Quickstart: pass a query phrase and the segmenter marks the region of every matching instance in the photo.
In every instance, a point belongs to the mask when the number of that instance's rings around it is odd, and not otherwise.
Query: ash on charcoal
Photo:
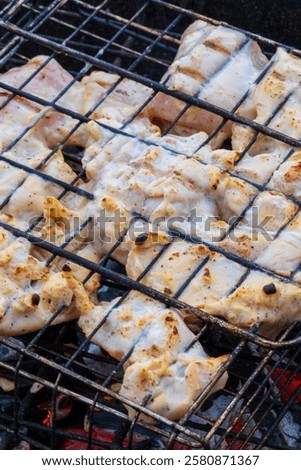
[[[91,343],[90,343],[86,351],[92,356],[83,358],[85,362],[89,367],[94,374],[107,376],[111,374],[116,368],[116,364],[108,362],[104,356],[102,350],[97,346]],[[114,373],[114,378],[117,379],[119,375],[121,379],[121,374],[115,374]]]
[[[191,417],[189,424],[194,431],[197,427],[200,431],[200,436],[204,435],[204,438],[211,423],[219,419],[222,414],[226,410],[233,400],[233,396],[221,395],[216,398],[211,406],[207,409],[205,413],[200,413]],[[239,400],[231,411],[226,417],[222,424],[222,428],[225,429],[232,427],[236,418],[240,412],[243,405],[243,400]],[[250,411],[247,409],[243,414],[238,422],[233,427],[233,432],[238,432],[243,427],[245,422],[250,418]],[[225,441],[221,446],[219,443],[220,436],[216,434],[212,438],[210,442],[210,447],[215,449],[215,445],[218,444],[218,448],[225,448],[229,442]],[[255,426],[254,420],[250,420],[250,421],[242,433],[246,436]],[[254,435],[255,439],[260,439],[262,437],[261,432],[257,430]],[[250,444],[247,448],[253,448]],[[232,439],[228,437],[228,441]],[[234,442],[233,446],[235,446]]]
[[[5,345],[0,343],[0,361],[7,362],[17,361],[20,357],[20,353],[17,351]],[[23,342],[17,339],[13,338],[8,338],[9,341],[19,347],[23,348],[24,346]],[[0,340],[1,342],[1,338],[0,336]]]
[[[97,296],[99,301],[109,302],[122,295],[123,295],[125,290],[123,286],[118,286],[105,279],[102,279],[102,285],[98,291]],[[109,258],[105,266],[112,271],[121,274],[126,274],[125,267],[119,263]]]
[[[282,436],[285,441],[286,445],[293,448],[300,449],[301,447],[301,429],[299,424],[295,422],[294,418],[291,412],[288,411],[280,422],[279,425],[279,431],[281,432]]]
[[[113,359],[103,350],[98,346],[92,343],[88,343],[83,349],[83,353],[82,357],[85,364],[89,367],[89,371],[93,374],[97,376],[101,376],[106,377],[116,370],[116,366],[117,362]],[[80,331],[77,331],[78,342],[79,346],[86,338],[84,334]],[[122,371],[119,373],[114,373],[114,379],[116,380],[120,379],[122,375]]]
[[[295,421],[292,414],[288,411],[282,419],[278,426],[274,428],[271,434],[270,431],[274,424],[277,418],[277,414],[273,409],[268,417],[261,426],[261,430],[264,435],[269,432],[270,433],[269,437],[268,442],[272,442],[274,448],[282,448],[287,446],[291,449],[296,449],[300,448],[300,427]],[[266,445],[261,449],[266,450],[270,449],[269,445]]]
[[[212,419],[214,421],[218,419],[225,410],[230,404],[232,400],[232,397],[224,395],[221,395],[215,399],[212,405],[209,409],[206,410],[206,415]],[[199,422],[199,418],[197,416],[193,416],[191,419],[192,421],[197,420],[195,421]]]

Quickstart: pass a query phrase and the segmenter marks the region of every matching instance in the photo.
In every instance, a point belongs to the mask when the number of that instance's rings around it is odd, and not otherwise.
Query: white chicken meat
[[[231,111],[250,88],[267,64],[267,60],[256,43],[245,35],[239,32],[223,26],[214,26],[199,20],[188,27],[182,37],[180,46],[175,59],[162,80],[170,89],[194,96],[226,110]],[[222,121],[222,117],[192,105],[177,122],[173,128],[173,133],[181,135],[190,135],[201,130],[209,134],[214,131]],[[160,92],[147,108],[151,119],[161,124],[162,128],[170,124],[185,107],[185,103]],[[215,146],[218,146],[231,135],[231,124],[229,121],[219,133],[215,140]]]
[[[239,114],[261,124],[267,124],[272,129],[299,140],[301,134],[301,117],[300,106],[301,100],[300,87],[301,59],[281,48],[278,48],[271,60],[271,67],[238,110]],[[288,174],[288,184],[284,181],[279,184],[279,176],[289,172],[290,165],[282,162],[293,150],[290,145],[259,133],[254,143],[236,166],[235,170],[238,174],[258,183],[266,183],[275,174],[269,185],[273,189],[280,189],[288,195],[291,191],[290,177]],[[233,124],[232,135],[232,148],[242,153],[254,135],[254,131],[249,127]]]
[[[143,405],[162,416],[175,420],[180,419],[218,372],[227,356],[214,358],[207,355],[199,342],[194,341],[194,335],[187,327],[179,314],[176,310],[167,308],[160,303],[140,293],[132,292],[120,305],[115,305],[120,299],[116,299],[110,303],[103,303],[86,311],[79,319],[79,323],[85,334],[89,336],[98,325],[103,324],[93,336],[92,341],[103,348],[116,359],[121,360],[130,353],[129,357],[124,365],[124,375],[120,394],[136,403]],[[228,375],[224,373],[210,393],[224,387]],[[134,416],[135,410],[127,406],[130,418]],[[148,416],[144,415],[140,417],[145,421],[152,421]]]
[[[287,283],[269,275],[256,270],[249,270],[245,267],[201,245],[197,245],[182,241],[174,241],[160,256],[140,282],[148,286],[159,290],[167,295],[174,295],[182,286],[179,299],[190,305],[201,309],[210,314],[223,317],[231,323],[247,329],[258,321],[262,323],[261,332],[269,337],[273,337],[292,322],[298,319],[300,315],[301,297],[301,288],[294,284]],[[161,246],[157,245],[155,252],[153,245],[146,242],[133,247],[128,256],[127,272],[134,280],[144,271],[151,259],[155,258]],[[294,225],[295,232],[290,226],[291,243],[293,248],[299,241],[298,230],[300,222],[299,216]],[[276,259],[271,258],[271,263],[278,263],[280,258],[279,253]],[[288,256],[284,263],[297,262]],[[191,280],[187,285],[182,283],[190,276]],[[199,254],[192,258],[191,253]],[[181,272],[185,274],[181,279]]]
[[[180,146],[190,145],[190,139],[195,143],[196,135],[186,138],[174,136],[170,139],[160,138],[155,129],[149,140],[155,141],[155,145],[149,144],[138,138],[118,135],[112,138],[103,149],[102,144],[92,143],[87,149],[83,162],[89,182],[87,188],[94,193],[95,201],[90,205],[94,214],[101,214],[98,229],[102,241],[110,239],[115,242],[126,227],[134,212],[146,217],[161,229],[173,228],[189,235],[201,237],[210,241],[218,241],[226,231],[230,220],[241,213],[249,203],[257,189],[211,164],[204,164],[198,161],[197,155],[190,158],[173,152],[173,148],[179,139]],[[99,242],[98,249],[103,252],[110,248],[110,243]],[[224,150],[219,153],[231,159],[234,153],[230,151]],[[202,154],[210,155],[210,151],[207,147]],[[126,252],[120,257],[124,263]],[[141,133],[145,124],[140,122]],[[165,147],[167,141],[169,149]],[[211,150],[211,155],[215,153]],[[116,217],[117,212],[120,217]]]
[[[23,238],[17,238],[4,229],[0,227],[0,289],[1,293],[0,314],[0,335],[5,336],[19,335],[41,329],[57,310],[61,310],[51,323],[55,324],[77,318],[83,309],[82,304],[87,302],[87,294],[81,282],[77,280],[70,269],[64,268],[60,270],[55,267],[46,267],[44,261],[40,261],[34,254],[33,245]],[[2,216],[2,222],[12,225],[16,225],[12,216]]]

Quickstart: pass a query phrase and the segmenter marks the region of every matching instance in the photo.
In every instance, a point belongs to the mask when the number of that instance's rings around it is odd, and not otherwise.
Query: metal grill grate
[[[300,435],[292,436],[285,425],[286,420],[294,419],[299,427],[301,382],[289,393],[299,375],[301,347],[300,325],[293,325],[274,342],[258,334],[259,324],[247,331],[229,324],[179,300],[180,293],[206,263],[202,263],[172,298],[143,284],[143,277],[160,258],[162,250],[136,281],[130,279],[112,263],[112,256],[122,240],[118,241],[99,265],[81,257],[67,249],[75,236],[91,223],[90,217],[59,247],[35,237],[34,231],[43,215],[25,232],[0,221],[0,226],[15,235],[26,238],[49,252],[48,266],[59,256],[89,269],[90,273],[84,283],[95,273],[101,274],[105,286],[122,293],[120,305],[133,288],[172,307],[189,311],[204,322],[195,340],[200,339],[212,355],[231,354],[217,375],[179,422],[174,422],[151,411],[120,396],[113,391],[112,384],[121,381],[123,366],[131,352],[119,363],[100,351],[92,352],[90,340],[103,323],[99,324],[89,337],[84,339],[73,322],[62,326],[53,326],[55,320],[64,308],[63,304],[38,333],[24,336],[18,339],[1,338],[0,342],[10,358],[0,361],[1,375],[15,382],[14,396],[2,395],[4,411],[0,419],[0,430],[6,431],[3,447],[13,447],[23,440],[35,448],[56,448],[75,441],[88,447],[117,448],[132,448],[139,439],[144,447],[159,442],[168,448],[176,446],[208,448],[300,448]],[[20,0],[0,3],[2,10],[0,18],[0,62],[3,70],[26,63],[29,58],[41,53],[49,56],[35,73],[41,71],[53,57],[72,73],[74,80],[51,102],[31,94],[24,90],[32,75],[18,89],[0,81],[0,87],[10,93],[1,110],[17,95],[76,119],[73,130],[34,168],[1,154],[0,160],[26,172],[25,180],[32,173],[62,189],[58,199],[71,192],[91,201],[94,195],[75,185],[85,175],[81,165],[82,149],[67,147],[66,142],[82,123],[89,122],[93,112],[116,88],[123,78],[130,78],[153,89],[153,94],[120,130],[102,123],[98,125],[117,134],[131,136],[125,128],[159,91],[180,99],[187,104],[175,121],[165,130],[167,134],[190,106],[198,106],[222,116],[223,121],[209,137],[209,142],[229,119],[254,129],[253,137],[242,153],[241,159],[260,135],[269,136],[292,147],[285,159],[289,158],[300,142],[268,126],[290,96],[285,97],[264,126],[235,113],[251,91],[249,91],[230,112],[184,93],[172,91],[159,81],[173,59],[179,45],[180,34],[193,19],[204,19],[216,25],[220,23],[161,0],[138,1],[130,17],[122,16],[112,2],[104,1],[59,0],[39,2]],[[94,69],[115,73],[121,77],[86,115],[81,115],[61,105],[59,100],[75,82]],[[71,184],[44,173],[45,166],[58,150],[62,150],[66,160],[80,169]],[[202,241],[211,251],[218,252],[246,267],[270,274],[284,282],[294,283],[294,273],[289,277],[282,276],[252,262]],[[225,390],[207,400],[200,410],[197,409],[226,369],[229,373],[229,381]],[[67,416],[60,419],[60,396],[69,399],[68,406],[77,410],[78,422],[74,422]],[[243,178],[256,189],[255,196],[229,231],[233,230],[260,193],[266,189],[269,181],[262,185]],[[12,150],[45,114],[44,108],[36,118],[4,151]],[[279,43],[246,32],[271,53]],[[106,415],[115,419],[110,439],[95,430],[107,424]],[[150,11],[162,12],[162,29],[155,29],[151,19],[147,21]],[[131,405],[136,411],[136,418],[130,423],[123,404]],[[138,422],[141,412],[154,418],[156,425]],[[15,192],[23,184],[24,180],[1,203],[0,210],[4,211]],[[220,400],[219,416],[212,413],[215,400]],[[37,400],[48,404],[33,412],[33,405]],[[258,78],[257,84],[264,78],[270,67],[270,63]],[[300,201],[290,197],[300,211]],[[299,56],[300,51],[287,48]],[[173,232],[174,236],[182,237],[181,233]],[[94,374],[89,364],[97,368]],[[44,417],[45,409],[51,418]],[[85,432],[77,431],[84,426]]]

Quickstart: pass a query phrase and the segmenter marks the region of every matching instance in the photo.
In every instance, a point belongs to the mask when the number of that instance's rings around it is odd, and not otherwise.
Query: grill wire
[[[89,448],[132,448],[138,435],[143,437],[144,444],[158,440],[166,447],[207,448],[277,449],[300,448],[300,439],[286,436],[284,421],[292,418],[301,424],[300,385],[292,393],[288,393],[301,367],[301,341],[300,326],[294,323],[274,341],[268,340],[257,334],[259,324],[247,331],[230,325],[180,301],[178,296],[192,278],[186,279],[177,294],[172,299],[143,285],[143,277],[163,253],[164,248],[136,281],[130,279],[112,263],[112,255],[123,239],[120,239],[99,265],[68,251],[68,247],[76,233],[60,247],[38,239],[33,233],[39,219],[25,233],[1,221],[0,226],[39,245],[49,251],[48,265],[57,257],[63,257],[90,270],[86,283],[95,272],[102,275],[102,284],[121,296],[120,304],[133,288],[174,307],[189,310],[203,321],[203,325],[195,340],[201,339],[206,351],[213,355],[230,354],[220,371],[180,421],[174,422],[160,416],[145,408],[119,396],[111,385],[122,381],[122,367],[129,356],[118,362],[101,351],[91,348],[90,337],[84,338],[74,322],[57,326],[51,325],[63,309],[63,304],[39,332],[17,338],[0,338],[0,348],[6,348],[10,360],[0,360],[0,375],[15,382],[14,396],[3,393],[0,397],[0,431],[6,432],[0,444],[4,448],[13,448],[25,442],[35,449],[57,449],[67,441],[75,441]],[[58,105],[60,98],[74,82],[93,70],[103,70],[119,74],[121,79],[114,84],[107,94],[111,94],[123,77],[131,78],[152,88],[153,93],[148,102],[160,91],[176,97],[187,103],[185,111],[192,105],[201,106],[222,116],[224,120],[209,137],[210,141],[228,119],[252,127],[255,135],[242,154],[246,153],[260,135],[267,135],[292,146],[286,160],[301,143],[268,127],[280,107],[263,126],[235,114],[248,92],[230,112],[183,93],[170,91],[159,81],[174,57],[180,42],[180,33],[195,19],[204,17],[175,5],[158,0],[132,2],[131,8],[124,11],[118,9],[119,2],[105,1],[58,0],[37,2],[24,0],[2,1],[0,21],[0,62],[3,71],[23,64],[35,55],[44,54],[50,58],[34,73],[38,73],[53,57],[74,76],[74,80],[52,103],[32,95],[23,90],[29,79],[18,89],[0,82],[0,86],[13,94],[1,108],[16,95],[55,109],[77,120],[75,128],[33,169],[0,155],[1,161],[52,182],[61,188],[60,199],[68,192],[73,192],[86,199],[93,199],[93,195],[74,185],[84,174],[81,164],[82,150],[65,146],[70,135],[83,123],[90,122],[93,108],[84,116]],[[70,184],[43,173],[43,167],[58,150],[62,150],[66,161],[78,169],[76,179]],[[78,426],[59,417],[62,395],[68,402],[78,417]],[[264,268],[203,242],[213,251],[217,251],[249,268],[275,275]],[[96,432],[96,428],[106,421],[106,416],[117,421],[110,441]],[[212,396],[198,409],[226,369],[230,377],[224,390]],[[49,404],[50,420],[41,420],[42,410],[33,412],[34,404],[40,396],[46,397]],[[279,43],[250,34],[270,55]],[[225,403],[218,416],[208,412],[216,400]],[[4,150],[11,150],[36,123],[36,120]],[[155,424],[138,423],[140,412],[155,418]],[[130,422],[123,404],[130,404],[136,411],[136,418]],[[123,129],[114,129],[104,124],[98,124],[118,134],[126,134]],[[251,182],[259,195],[267,187]],[[15,192],[16,188],[0,206],[3,211]],[[131,122],[148,103],[144,103],[130,119]],[[80,227],[79,232],[91,223],[89,218]],[[278,277],[285,282],[294,282],[292,278]],[[258,79],[258,84],[268,70],[268,66]],[[85,432],[76,432],[80,425],[85,427]],[[169,131],[182,114],[164,132]],[[299,208],[301,202],[291,198]],[[287,48],[300,56],[300,51]],[[160,16],[159,30],[155,23]],[[105,97],[93,106],[98,107]],[[156,11],[155,18],[148,11]]]

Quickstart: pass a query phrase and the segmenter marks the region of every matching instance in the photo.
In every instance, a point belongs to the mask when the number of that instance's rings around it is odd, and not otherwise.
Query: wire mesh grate
[[[71,230],[66,241],[58,245],[39,239],[36,230],[43,217],[42,213],[25,229],[1,220],[0,227],[18,237],[25,238],[49,254],[45,263],[49,266],[62,258],[86,269],[85,285],[96,274],[102,275],[102,284],[121,298],[112,310],[123,303],[133,289],[174,308],[189,312],[199,321],[199,331],[196,336],[213,356],[230,354],[226,362],[181,420],[175,421],[160,416],[147,408],[147,402],[140,405],[118,395],[118,386],[121,382],[123,366],[131,355],[132,350],[120,361],[111,358],[89,340],[103,327],[104,319],[86,339],[73,322],[56,326],[56,320],[66,306],[61,304],[37,333],[24,335],[17,339],[1,337],[0,342],[9,359],[0,361],[1,377],[14,386],[14,394],[0,395],[0,404],[5,410],[0,420],[0,431],[5,432],[4,447],[14,448],[23,440],[34,448],[75,448],[128,448],[140,446],[175,448],[300,448],[300,436],[290,437],[283,420],[300,419],[299,400],[301,389],[299,384],[289,393],[292,382],[299,381],[300,337],[299,325],[293,325],[276,340],[270,340],[260,335],[260,324],[246,330],[232,325],[180,299],[186,288],[206,265],[209,257],[203,259],[172,296],[148,286],[145,277],[162,259],[166,250],[184,236],[180,231],[173,231],[170,243],[162,248],[136,280],[131,280],[113,259],[130,226],[98,264],[76,253],[76,236],[88,228],[92,218],[87,217],[76,230]],[[86,176],[81,164],[83,151],[78,134],[83,124],[96,123],[100,131],[112,133],[109,141],[118,135],[139,141],[146,145],[159,145],[132,133],[129,126],[159,92],[178,99],[185,105],[173,122],[165,128],[162,135],[168,135],[187,110],[194,106],[213,112],[223,119],[204,142],[185,155],[188,159],[212,140],[229,120],[251,129],[251,137],[229,175],[254,187],[254,195],[237,220],[230,226],[225,238],[236,227],[262,193],[271,189],[269,185],[272,175],[264,183],[240,175],[235,168],[260,138],[272,138],[287,146],[287,154],[278,167],[288,160],[300,145],[299,138],[278,131],[272,124],[291,97],[291,92],[285,96],[263,125],[242,116],[238,111],[252,93],[250,88],[230,111],[211,104],[195,96],[168,89],[165,82],[159,82],[177,52],[182,31],[194,19],[201,19],[217,25],[221,23],[175,5],[158,0],[138,2],[128,14],[108,0],[101,2],[73,0],[61,0],[37,2],[24,0],[13,2],[1,1],[0,32],[0,60],[3,71],[22,65],[38,54],[45,54],[38,67],[18,85],[0,82],[4,95],[0,110],[5,111],[17,99],[30,104],[35,117],[1,148],[0,161],[21,174],[16,186],[7,191],[0,202],[1,212],[5,213],[9,204],[32,175],[53,186],[56,198],[63,201],[70,193],[84,201],[93,200],[94,194],[81,186]],[[114,93],[123,79],[130,79],[151,89],[151,94],[125,121],[119,128],[94,119],[92,114]],[[25,163],[17,158],[13,151],[31,137],[36,126],[43,126],[49,110],[54,110],[72,121],[66,132],[41,159],[34,158]],[[64,99],[74,84],[96,69],[119,75],[108,90],[82,115],[68,105]],[[29,84],[49,66],[54,58],[73,76],[66,86],[47,100]],[[287,276],[197,238],[190,237],[190,243],[200,244],[247,269],[233,289],[238,288],[252,270],[257,270],[283,282],[298,285],[295,278],[296,271]],[[69,182],[59,175],[55,177],[46,169],[57,159],[59,151],[76,171]],[[295,205],[295,213],[276,231],[275,240],[299,213],[300,200],[283,193],[284,198]],[[230,375],[226,388],[204,401],[226,369]],[[246,32],[262,46],[274,51],[279,43]],[[270,61],[258,78],[256,84],[265,79],[274,63]],[[129,419],[124,404],[136,410],[134,421]],[[140,414],[153,418],[153,424],[139,421]],[[150,10],[163,18],[154,26]],[[167,146],[166,150],[176,156],[183,153]],[[301,52],[281,45],[297,55]],[[35,401],[39,405],[33,410]]]

